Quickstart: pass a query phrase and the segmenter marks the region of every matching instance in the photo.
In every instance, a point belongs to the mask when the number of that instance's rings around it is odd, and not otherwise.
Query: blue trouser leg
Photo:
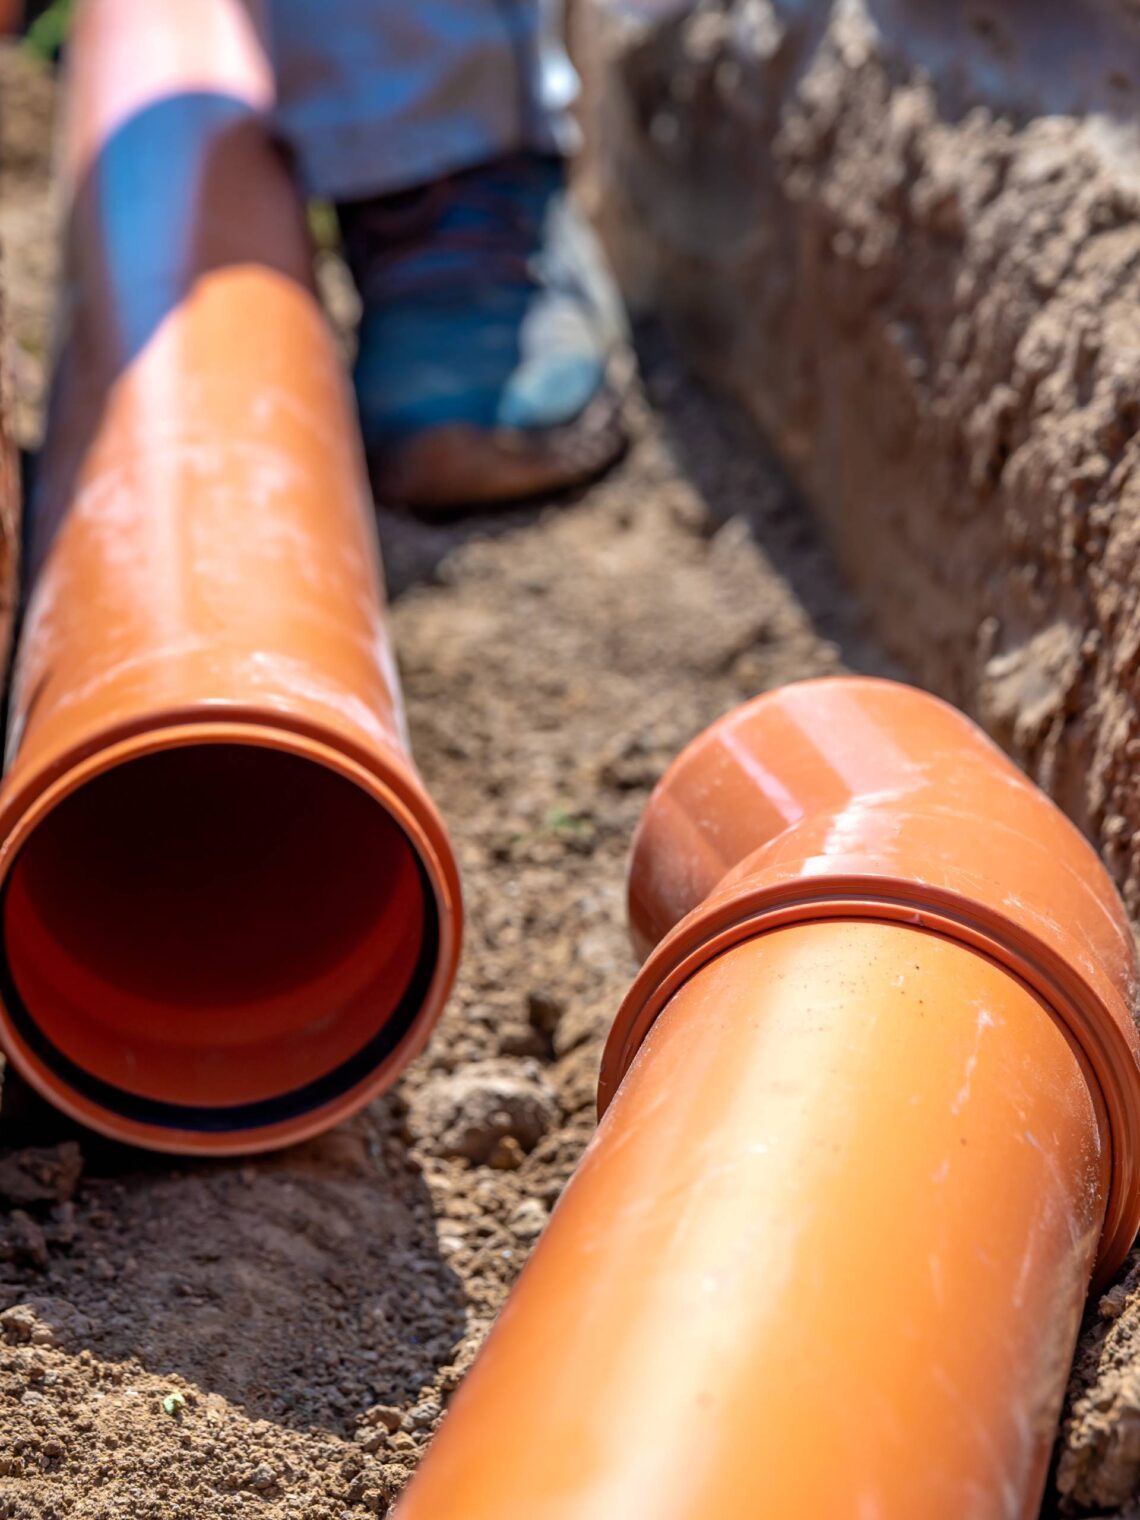
[[[278,84],[278,126],[296,154],[300,176],[308,193],[337,200],[361,199],[426,182],[519,149],[565,151],[573,135],[567,110],[578,84],[561,42],[561,0],[269,0],[270,40]]]

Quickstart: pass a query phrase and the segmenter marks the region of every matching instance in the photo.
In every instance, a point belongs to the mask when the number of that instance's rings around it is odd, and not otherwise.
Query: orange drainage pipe
[[[12,394],[2,352],[0,354],[0,667],[7,668],[17,596],[21,516],[21,484],[18,452],[9,425]],[[5,340],[6,312],[0,298],[0,348]]]
[[[930,696],[888,682],[838,678],[765,695],[720,721],[682,753],[652,797],[633,848],[630,895],[635,940],[650,953],[615,1022],[602,1062],[599,1131],[397,1514],[400,1520],[707,1520],[833,1520],[1008,1520],[1035,1515],[1093,1259],[1102,1278],[1119,1267],[1139,1222],[1140,1053],[1130,1013],[1136,971],[1129,928],[1111,882],[1079,833],[964,717]]]
[[[460,894],[454,858],[443,826],[411,763],[387,629],[371,501],[340,359],[311,284],[311,254],[299,200],[263,123],[273,90],[254,11],[234,0],[169,5],[147,0],[87,0],[76,16],[64,160],[70,188],[70,324],[54,399],[31,543],[34,584],[17,656],[7,774],[0,800],[0,1033],[13,1063],[53,1102],[97,1131],[165,1151],[234,1153],[264,1149],[322,1130],[366,1102],[421,1048],[450,991],[460,946]]]

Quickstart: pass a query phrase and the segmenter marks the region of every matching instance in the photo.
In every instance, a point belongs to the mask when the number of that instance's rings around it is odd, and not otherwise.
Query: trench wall
[[[917,678],[974,713],[1099,844],[1134,913],[1140,911],[1140,49],[1139,0],[1021,0],[948,6],[941,0],[705,0],[697,6],[593,0],[574,19],[587,92],[585,192],[634,304],[665,312],[697,370],[753,413],[816,510],[881,639]]]

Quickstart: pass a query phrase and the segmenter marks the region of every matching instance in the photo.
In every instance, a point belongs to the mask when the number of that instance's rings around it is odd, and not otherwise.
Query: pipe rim
[[[616,1015],[603,1052],[599,1076],[597,1109],[600,1120],[657,1017],[681,986],[721,952],[768,931],[827,918],[902,923],[931,931],[981,952],[1028,985],[1049,1008],[1080,1058],[1097,1112],[1109,1161],[1110,1183],[1093,1285],[1105,1283],[1122,1265],[1140,1228],[1140,1070],[1115,1017],[1096,992],[1040,938],[950,890],[927,887],[922,898],[907,895],[904,882],[856,877],[820,880],[816,892],[804,893],[802,879],[781,886],[746,890],[708,912],[699,909],[662,939],[644,963]]]
[[[428,970],[421,961],[414,969],[404,1000],[421,992],[417,1008],[398,1007],[391,1020],[401,1026],[392,1047],[344,1089],[302,1113],[241,1129],[182,1129],[123,1116],[72,1087],[51,1063],[44,1062],[20,1032],[20,1017],[8,1005],[8,971],[0,977],[0,1044],[30,1086],[72,1119],[110,1139],[172,1154],[223,1155],[253,1154],[310,1138],[353,1114],[390,1086],[405,1066],[423,1050],[443,1012],[457,973],[464,915],[457,865],[440,815],[409,764],[399,754],[356,743],[342,733],[299,717],[228,705],[220,712],[176,711],[105,731],[38,769],[29,782],[0,806],[0,901],[6,891],[12,867],[32,833],[54,808],[89,782],[128,762],[177,749],[217,743],[268,749],[314,763],[348,780],[381,806],[403,833],[416,861],[435,930],[434,965]]]

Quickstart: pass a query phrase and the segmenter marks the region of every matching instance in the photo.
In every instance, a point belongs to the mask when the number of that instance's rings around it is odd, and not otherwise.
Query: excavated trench
[[[418,1459],[591,1133],[599,1045],[633,969],[624,927],[624,851],[651,784],[684,741],[741,699],[789,679],[847,669],[913,675],[972,708],[1097,840],[1136,908],[1133,680],[1136,401],[1140,391],[1140,197],[1129,176],[1130,7],[1084,5],[1113,68],[1078,70],[1045,117],[1031,85],[1067,72],[1022,46],[1024,5],[969,16],[950,56],[933,6],[853,5],[719,0],[677,22],[662,8],[577,7],[590,141],[583,184],[637,301],[665,312],[675,338],[645,329],[631,453],[615,474],[577,499],[443,528],[381,513],[393,617],[417,760],[455,835],[471,919],[459,986],[435,1042],[394,1093],[330,1136],[258,1162],[174,1166],[74,1134],[9,1081],[0,1115],[0,1514],[16,1517],[298,1516],[329,1520],[383,1513]],[[0,247],[11,430],[27,450],[39,439],[55,277],[50,78],[10,50],[0,53]],[[1139,1264],[1091,1308],[1047,1509],[1124,1514],[1140,1479]],[[821,516],[858,607],[813,528],[808,502]],[[688,380],[679,352],[734,401],[716,400]],[[715,230],[718,259],[691,244],[690,227]],[[348,305],[335,267],[325,281],[336,312]],[[1017,109],[994,104],[1017,76]]]

